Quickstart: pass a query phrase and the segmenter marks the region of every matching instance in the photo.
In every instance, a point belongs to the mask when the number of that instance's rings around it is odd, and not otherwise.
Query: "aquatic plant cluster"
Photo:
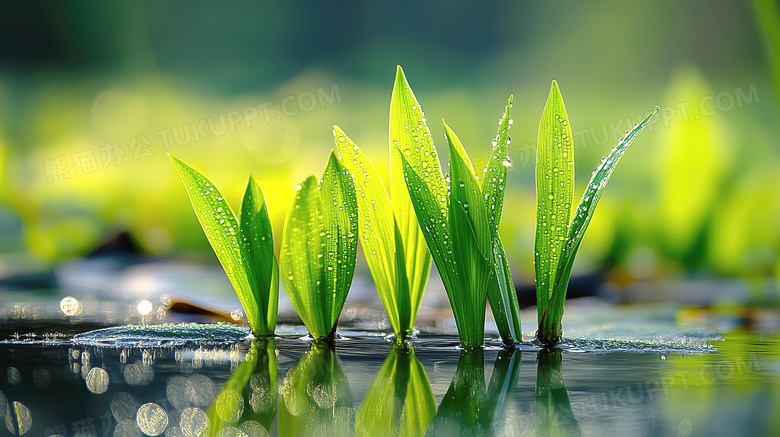
[[[486,307],[489,303],[503,343],[509,347],[522,340],[519,307],[499,230],[509,161],[506,157],[511,125],[512,95],[500,119],[490,159],[479,176],[457,134],[444,122],[450,160],[448,174],[442,173],[437,151],[421,107],[399,65],[390,103],[389,147],[391,160],[389,193],[368,157],[342,129],[334,125],[335,147],[320,178],[312,174],[295,187],[295,197],[284,226],[279,262],[275,258],[273,235],[262,190],[251,176],[241,203],[240,215],[236,216],[215,186],[204,176],[172,155],[173,163],[182,178],[199,221],[244,308],[254,335],[260,337],[273,335],[276,322],[280,279],[291,302],[314,340],[333,338],[354,274],[359,241],[397,340],[404,340],[411,335],[433,261],[439,271],[452,308],[462,347],[471,348],[483,345]],[[595,170],[577,208],[572,212],[574,185],[574,152],[571,128],[558,85],[554,80],[539,126],[536,173],[537,209],[535,260],[539,326],[537,340],[552,347],[560,340],[564,301],[575,255],[603,190],[619,160],[658,108],[632,128]]]

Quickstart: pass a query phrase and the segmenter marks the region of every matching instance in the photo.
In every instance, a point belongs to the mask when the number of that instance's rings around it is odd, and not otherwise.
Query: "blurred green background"
[[[457,131],[477,165],[484,165],[507,96],[514,94],[511,167],[502,230],[517,282],[533,284],[532,253],[535,215],[534,152],[538,122],[552,78],[560,83],[574,131],[578,192],[583,190],[591,171],[625,131],[657,105],[662,109],[616,170],[582,246],[575,273],[602,272],[615,285],[682,278],[740,278],[749,282],[758,299],[777,299],[780,241],[780,146],[778,142],[778,4],[771,1],[661,1],[632,4],[614,1],[570,2],[304,2],[9,2],[0,6],[0,252],[53,264],[84,255],[118,231],[128,230],[148,254],[216,262],[190,208],[185,192],[165,153],[174,153],[210,177],[235,207],[249,173],[257,177],[266,194],[278,237],[295,184],[307,175],[320,172],[332,145],[331,126],[338,123],[369,155],[385,175],[388,167],[387,125],[390,93],[397,63],[403,66],[446,160],[441,118]]]

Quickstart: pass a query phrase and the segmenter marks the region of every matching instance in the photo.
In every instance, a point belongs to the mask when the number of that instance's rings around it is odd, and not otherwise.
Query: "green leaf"
[[[378,173],[368,158],[362,151],[338,126],[334,126],[334,133],[339,161],[353,176],[356,186],[359,220],[358,230],[365,257],[372,274],[379,295],[386,310],[397,337],[401,337],[413,327],[414,320],[422,298],[422,288],[411,295],[404,259],[404,249],[403,240],[396,225],[389,197]]]
[[[508,157],[509,131],[512,123],[511,116],[511,110],[513,102],[513,96],[510,95],[505,111],[500,120],[497,134],[493,142],[493,148],[491,157],[483,171],[483,176],[481,180],[481,187],[488,210],[489,218],[493,234],[497,232],[502,212],[506,184],[507,170],[511,163]]]
[[[452,281],[457,275],[454,265],[454,259],[448,215],[448,209],[446,205],[441,205],[436,199],[435,195],[425,181],[401,155],[404,178],[408,187],[408,192],[420,221],[424,237],[440,272],[443,282]],[[402,153],[399,149],[398,154]]]
[[[357,412],[355,432],[357,436],[381,436],[385,435],[404,436],[423,436],[436,412],[435,399],[424,368],[416,357],[412,348],[406,345],[394,344],[379,372],[371,384]]]
[[[316,176],[309,176],[296,188],[297,192],[285,224],[280,262],[284,287],[295,309],[314,338],[330,338],[334,335],[339,316],[351,284],[355,266],[357,245],[357,219],[358,215],[354,184],[351,176],[339,163],[332,152],[318,187]]]
[[[246,313],[252,331],[259,335],[267,335],[273,332],[273,326],[266,322],[266,314],[261,312],[257,298],[260,294],[253,288],[254,280],[249,278],[249,260],[251,256],[247,240],[240,238],[239,226],[234,214],[222,195],[207,178],[173,155],[170,155],[173,164],[184,183],[193,208],[204,232],[234,289]]]
[[[505,345],[512,345],[522,340],[521,322],[516,290],[513,282],[500,235],[496,233],[493,240],[493,267],[496,280],[488,290],[488,297],[498,330]]]
[[[390,171],[392,203],[396,221],[404,247],[406,269],[413,308],[416,314],[415,302],[421,299],[430,273],[431,257],[420,229],[406,184],[402,161],[402,156],[429,185],[433,196],[440,208],[446,208],[447,185],[442,175],[436,150],[421,107],[412,91],[400,66],[398,66],[390,106],[389,132],[391,167]],[[400,149],[400,156],[394,149]]]
[[[452,305],[459,304],[460,308],[455,314],[459,330],[467,335],[461,335],[464,347],[473,347],[482,344],[484,335],[484,327],[485,309],[488,290],[495,281],[492,264],[492,246],[491,229],[483,196],[469,159],[457,135],[445,123],[445,130],[450,152],[451,182],[449,218],[453,243],[453,250],[461,284],[456,290],[452,290]]]
[[[278,302],[278,268],[274,254],[273,235],[264,194],[255,180],[250,175],[242,202],[240,226],[240,234],[246,242],[248,253],[247,261],[249,281],[255,294],[255,299],[258,303],[260,311],[264,314],[267,321],[267,333],[272,334],[276,325]]]
[[[512,123],[511,118],[513,96],[510,96],[504,113],[499,121],[498,131],[493,141],[493,150],[492,155],[483,172],[481,186],[487,208],[493,242],[492,246],[494,269],[496,281],[488,291],[488,297],[497,327],[504,343],[510,345],[522,339],[519,309],[516,292],[498,231],[498,227],[501,217],[506,184],[507,170],[511,163],[507,155],[509,142],[509,131]]]
[[[656,107],[643,121],[635,126],[618,144],[594,171],[586,189],[577,208],[566,239],[559,256],[560,261],[557,268],[554,282],[555,286],[554,291],[542,316],[540,325],[540,333],[546,338],[559,338],[561,333],[561,322],[565,297],[571,272],[577,251],[586,231],[602,193],[619,161],[634,141],[636,137],[647,124],[650,119],[660,108]]]
[[[561,250],[567,238],[574,187],[574,167],[572,134],[563,100],[557,82],[553,81],[547,102],[543,111],[538,131],[536,175],[537,210],[535,246],[535,270],[539,324],[541,326],[542,315],[546,308],[554,289],[556,270],[560,261]]]

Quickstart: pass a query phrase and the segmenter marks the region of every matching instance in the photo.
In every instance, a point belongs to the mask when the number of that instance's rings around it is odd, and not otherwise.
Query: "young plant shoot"
[[[392,201],[372,163],[362,151],[338,126],[334,126],[334,133],[339,160],[354,176],[357,188],[360,223],[359,230],[362,247],[379,295],[387,313],[397,339],[405,339],[411,334],[429,276],[431,257],[416,217],[408,191],[405,186],[403,171],[399,157],[394,156],[395,143],[411,144],[415,140],[409,130],[403,128],[412,122],[410,114],[406,111],[410,98],[419,106],[408,88],[402,71],[399,65],[391,101],[390,118],[390,143]],[[418,141],[430,142],[430,133],[423,123],[424,130],[414,132]],[[410,154],[407,159],[416,165],[420,163],[420,154]]]
[[[512,345],[521,340],[519,308],[498,229],[503,203],[507,166],[511,165],[505,156],[509,137],[511,98],[499,123],[499,131],[493,143],[493,154],[486,167],[481,181],[477,178],[470,160],[461,142],[448,125],[444,125],[449,148],[451,176],[446,179],[441,172],[436,150],[420,106],[399,67],[391,107],[391,124],[390,141],[395,150],[393,161],[396,167],[401,166],[404,178],[393,182],[393,193],[407,188],[412,206],[429,249],[440,273],[452,307],[462,346],[468,348],[477,347],[483,344],[486,300],[490,299],[491,306],[503,343]]]
[[[250,176],[241,205],[240,223],[223,197],[213,184],[207,178],[179,159],[171,155],[171,159],[185,186],[196,215],[205,234],[233,287],[243,307],[253,334],[259,337],[272,336],[276,327],[278,305],[279,277],[277,262],[274,255],[273,235],[264,196],[257,182]]]
[[[358,207],[353,179],[349,172],[340,164],[332,151],[321,179],[312,174],[296,187],[296,194],[284,227],[280,263],[284,288],[294,308],[315,340],[334,338],[339,317],[351,284],[355,268],[358,237]]]
[[[537,339],[547,346],[557,345],[562,333],[561,324],[565,297],[575,256],[604,188],[619,160],[651,117],[657,112],[658,107],[640,123],[636,124],[617,145],[595,170],[571,220],[571,208],[574,191],[574,151],[571,127],[557,82],[553,81],[548,99],[542,114],[538,132],[536,172],[537,214],[535,244],[535,271],[539,328],[537,332]]]

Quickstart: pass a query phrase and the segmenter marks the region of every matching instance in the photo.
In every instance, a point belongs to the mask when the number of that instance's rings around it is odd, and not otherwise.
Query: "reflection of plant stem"
[[[208,410],[208,417],[211,425],[209,429],[209,436],[215,436],[224,428],[234,426],[238,428],[255,425],[249,422],[256,422],[269,431],[276,412],[277,398],[277,363],[275,351],[275,340],[266,338],[253,340],[244,362],[240,364]]]
[[[279,435],[328,435],[341,436],[353,434],[355,417],[354,402],[348,380],[331,342],[311,342],[311,350],[303,355],[296,366],[289,370],[280,389],[280,400],[278,409],[277,424]]]
[[[542,349],[538,355],[538,364],[536,398],[536,423],[538,427],[538,434],[552,436],[581,436],[581,431],[572,410],[570,400],[562,376],[562,357],[560,349]]]
[[[445,435],[449,437],[456,435],[488,435],[501,434],[498,426],[517,384],[521,360],[521,352],[514,350],[502,350],[497,357],[489,386],[485,387],[483,350],[479,348],[461,351],[455,376],[439,407],[438,411],[428,432],[429,435]]]
[[[435,401],[429,380],[422,365],[416,357],[410,344],[396,343],[391,347],[390,352],[378,374],[372,383],[357,413],[356,424],[356,435],[375,436],[392,436],[396,435],[413,436],[420,436],[424,434],[436,411]]]

